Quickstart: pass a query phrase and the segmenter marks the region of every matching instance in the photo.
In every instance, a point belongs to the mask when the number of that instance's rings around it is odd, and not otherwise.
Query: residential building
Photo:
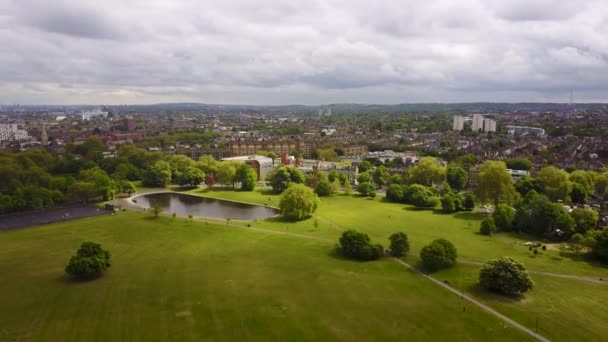
[[[462,131],[464,127],[464,117],[460,116],[454,116],[453,125],[453,130],[456,131]]]

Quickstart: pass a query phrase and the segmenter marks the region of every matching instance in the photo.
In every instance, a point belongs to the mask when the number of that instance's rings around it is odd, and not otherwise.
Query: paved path
[[[535,338],[540,341],[549,342],[550,340],[517,322],[475,299],[434,278],[422,272],[416,268],[400,259],[393,258],[396,262],[436,284],[449,291],[474,304],[488,313],[491,314],[509,324],[515,328]]]
[[[600,277],[586,276],[580,276],[576,275],[564,274],[550,272],[533,270],[528,269],[528,272],[532,274],[536,274],[561,278],[575,280],[584,281],[608,285],[608,279],[604,279]],[[458,263],[480,266],[484,264],[481,262],[462,259],[458,259]]]

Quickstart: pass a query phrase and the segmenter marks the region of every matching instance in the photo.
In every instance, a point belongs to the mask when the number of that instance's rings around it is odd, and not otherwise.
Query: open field
[[[596,281],[608,279],[608,270],[606,266],[561,256],[557,250],[550,250],[535,256],[520,244],[528,240],[513,233],[489,237],[477,233],[480,217],[474,213],[463,213],[448,215],[427,211],[420,211],[404,205],[383,202],[381,197],[373,200],[341,195],[322,199],[322,204],[318,211],[318,229],[313,226],[314,218],[298,223],[289,223],[272,220],[254,223],[256,227],[336,240],[343,228],[353,228],[366,232],[376,241],[387,244],[387,236],[396,231],[403,231],[408,234],[412,250],[406,261],[417,264],[419,250],[427,243],[438,237],[444,237],[455,243],[459,251],[459,258],[464,261],[482,262],[495,257],[511,256],[523,262],[530,270],[588,277]],[[534,330],[538,319],[540,333],[554,340],[597,340],[608,334],[608,327],[604,324],[608,318],[608,308],[603,304],[608,292],[608,282],[599,284],[587,281],[565,279],[532,273],[532,277],[536,283],[535,289],[517,301],[489,295],[476,287],[479,265],[461,264],[456,268],[435,274],[436,278],[449,281],[452,286],[463,290],[510,317]],[[224,196],[234,199],[240,193],[228,191],[202,192],[202,196],[211,193],[213,197],[220,198]],[[247,193],[248,202],[254,202],[255,198],[267,200],[268,194]]]
[[[29,229],[0,233],[0,304],[0,341],[60,341],[260,340],[525,340],[529,338],[491,316],[469,305],[388,259],[370,263],[351,262],[333,256],[331,243],[251,231],[166,217],[152,219],[140,213],[128,213],[78,220]],[[103,278],[87,282],[67,281],[63,274],[63,268],[70,256],[83,240],[96,240],[113,253],[113,266]]]

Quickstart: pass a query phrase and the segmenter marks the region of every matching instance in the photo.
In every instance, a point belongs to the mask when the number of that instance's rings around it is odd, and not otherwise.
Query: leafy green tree
[[[394,174],[392,174],[389,181],[390,184],[395,184],[399,185],[403,183],[403,179],[401,175],[396,173]]]
[[[491,202],[496,206],[500,203],[505,203],[509,204],[515,201],[517,193],[513,185],[512,177],[507,171],[506,165],[500,161],[487,161],[480,167],[480,171],[478,177],[478,198],[483,202]]]
[[[352,184],[348,181],[344,183],[343,189],[344,193],[349,194],[351,194],[353,190]]]
[[[393,234],[389,237],[390,243],[390,252],[392,256],[397,257],[401,257],[405,255],[409,252],[409,242],[408,238],[406,234],[402,232],[398,232]]]
[[[131,182],[127,180],[124,179],[118,182],[118,191],[121,193],[125,193],[129,195],[130,196],[134,193],[136,192],[136,188],[134,184]]]
[[[442,210],[445,213],[452,213],[458,211],[462,206],[461,200],[459,196],[451,192],[448,192],[443,195],[440,200],[441,204]]]
[[[209,155],[202,155],[199,159],[195,164],[195,166],[208,175],[211,174],[215,174],[217,171],[219,164],[219,163],[213,156]]]
[[[446,178],[447,182],[451,188],[457,191],[460,191],[464,189],[468,181],[468,174],[462,167],[452,164],[447,167],[446,174]]]
[[[600,196],[601,196],[608,191],[608,172],[605,172],[597,176],[595,183],[595,193]]]
[[[589,198],[590,194],[584,186],[578,183],[573,183],[571,189],[570,197],[572,202],[572,203],[581,204],[587,203],[587,202]]]
[[[236,175],[236,181],[241,183],[241,191],[253,191],[257,183],[258,176],[254,169],[250,165],[243,163],[237,168]]]
[[[509,159],[505,160],[505,163],[508,169],[517,170],[523,170],[530,171],[532,168],[532,163],[529,159],[525,158],[511,158],[513,159]]]
[[[495,292],[507,295],[515,295],[527,292],[533,288],[534,284],[529,275],[524,265],[517,261],[509,257],[502,258],[487,261],[482,267],[479,274],[480,285],[486,289]]]
[[[435,158],[431,157],[426,157],[419,160],[418,164],[408,170],[409,176],[409,180],[410,184],[418,184],[426,186],[433,186],[441,183],[445,181],[446,173],[446,168],[439,163]]]
[[[496,230],[496,225],[494,220],[492,217],[488,217],[483,220],[482,221],[480,225],[480,233],[484,235],[492,235]]]
[[[307,218],[315,212],[320,202],[318,196],[308,187],[302,184],[291,184],[281,197],[279,206],[284,219],[292,221],[298,221]]]
[[[386,197],[389,201],[398,203],[403,201],[403,190],[401,186],[397,184],[391,184],[387,189],[386,193]]]
[[[70,260],[64,271],[71,276],[78,278],[89,278],[99,276],[111,266],[111,255],[109,251],[103,249],[100,244],[89,241],[87,242],[83,242],[75,255]]]
[[[316,150],[316,154],[318,159],[322,159],[326,161],[339,161],[339,157],[336,151],[328,148],[329,149],[320,149]]]
[[[88,202],[93,199],[97,197],[98,193],[95,184],[91,182],[84,182],[80,181],[75,183],[71,185],[68,191],[69,197],[75,200],[82,202]]]
[[[293,167],[289,167],[281,165],[267,175],[267,181],[269,181],[273,189],[273,193],[279,194],[286,190],[290,183],[294,183],[299,184],[304,183],[304,176],[301,171]]]
[[[162,213],[163,209],[163,207],[162,206],[158,204],[154,204],[150,209],[150,211],[156,219]]]
[[[108,176],[106,172],[96,166],[95,168],[80,171],[80,179],[85,182],[90,182],[95,184],[95,188],[98,196],[103,198],[104,201],[115,198],[114,197],[116,189],[116,185],[114,181]]]
[[[603,262],[608,262],[608,229],[604,229],[595,236],[595,242],[592,247],[592,253],[594,257]]]
[[[556,203],[552,203],[545,195],[540,195],[533,191],[531,191],[518,206],[515,219],[515,225],[518,229],[539,237],[544,237],[561,240],[567,240],[574,233],[575,227],[575,222],[562,205]]]
[[[358,169],[358,170],[362,173],[372,169],[373,166],[370,161],[364,160],[359,164]]]
[[[142,182],[144,186],[159,187],[164,187],[170,184],[172,180],[172,174],[170,165],[165,161],[160,160],[156,162],[150,167],[143,172],[142,177]]]
[[[360,183],[368,183],[372,182],[372,177],[370,173],[368,172],[363,172],[357,175],[357,182]]]
[[[234,187],[237,180],[236,175],[237,168],[242,164],[236,161],[224,161],[218,164],[216,174],[216,178],[220,183],[225,184],[230,184]]]
[[[374,198],[376,195],[376,190],[374,186],[371,182],[364,182],[359,184],[357,190],[362,196],[366,197],[370,197]]]
[[[378,244],[373,245],[370,243],[370,239],[368,235],[354,230],[346,230],[342,235],[339,241],[340,245],[341,253],[347,258],[364,261],[376,260],[381,257],[384,253],[383,247]]]
[[[418,184],[413,184],[407,188],[404,192],[404,202],[422,208],[433,208],[438,204],[438,200],[430,189],[424,186]]]
[[[587,194],[591,194],[594,193],[596,180],[598,176],[595,172],[591,171],[576,170],[572,172],[569,176],[569,180],[574,184],[578,184],[583,187]]]
[[[339,172],[335,169],[333,169],[329,172],[328,177],[329,182],[334,182],[335,180],[339,180]]]
[[[187,186],[196,187],[205,179],[206,175],[200,169],[193,166],[188,166],[185,170],[181,171],[176,171],[176,181],[179,185],[183,186]]]
[[[494,223],[497,230],[504,231],[509,231],[513,230],[513,225],[517,210],[506,204],[499,204],[495,209],[492,215]]]
[[[315,191],[317,195],[321,197],[328,196],[332,194],[332,189],[331,184],[327,178],[322,178],[317,184],[315,188]]]
[[[188,157],[183,155],[172,155],[167,158],[167,160],[170,165],[172,173],[175,174],[178,172],[185,172],[187,169],[195,166],[195,161]]]
[[[525,176],[516,181],[514,186],[516,190],[521,196],[525,196],[529,192],[533,190],[541,194],[543,191],[542,183],[537,179],[529,176]]]
[[[597,225],[599,220],[599,216],[598,212],[592,209],[578,208],[578,207],[571,210],[570,214],[573,219],[575,223],[575,229],[577,233],[585,234],[588,231],[594,229]]]
[[[457,256],[457,251],[454,245],[447,240],[441,238],[435,240],[428,245],[422,248],[420,254],[421,262],[424,268],[430,271],[436,271],[445,268],[449,268],[455,265]]]
[[[465,192],[463,196],[463,209],[466,210],[470,210],[474,209],[476,200],[475,195],[471,192]]]
[[[561,200],[566,202],[568,200],[568,196],[571,190],[572,186],[571,182],[569,180],[569,174],[565,171],[559,169],[553,166],[549,166],[540,170],[537,176],[543,187],[545,193],[551,201],[556,201]]]
[[[390,178],[390,174],[386,169],[384,166],[378,166],[374,171],[372,176],[373,178],[374,183],[378,185],[380,187],[388,183]]]

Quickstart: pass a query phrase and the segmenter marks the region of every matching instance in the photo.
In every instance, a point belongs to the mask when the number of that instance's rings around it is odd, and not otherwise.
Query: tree
[[[424,268],[430,271],[435,271],[440,269],[452,267],[456,263],[457,251],[454,245],[447,240],[441,238],[433,241],[428,245],[422,248],[420,255],[422,264]]]
[[[604,229],[595,236],[595,242],[592,247],[592,253],[594,257],[603,262],[608,262],[608,229]]]
[[[239,162],[231,161],[224,161],[218,164],[216,173],[216,177],[219,182],[223,184],[232,184],[234,188],[236,181],[236,171],[240,164]]]
[[[397,184],[391,184],[388,188],[386,192],[386,197],[389,201],[398,203],[403,201],[403,190],[401,186]]]
[[[474,209],[476,200],[475,195],[471,192],[465,192],[463,196],[463,208],[466,210],[470,210]]]
[[[111,266],[111,255],[109,251],[103,249],[100,244],[89,241],[87,242],[83,242],[77,252],[70,260],[64,271],[71,276],[78,278],[89,278],[101,275],[106,270]]]
[[[575,223],[575,228],[577,233],[585,234],[586,232],[595,228],[599,220],[599,214],[595,210],[591,209],[580,208],[576,207],[578,208],[574,208],[570,214],[573,219]]]
[[[359,164],[358,168],[361,173],[365,172],[371,169],[373,166],[370,161],[364,160]]]
[[[334,182],[335,180],[339,180],[340,174],[336,169],[333,169],[329,172],[328,177],[329,182]]]
[[[181,171],[176,171],[176,181],[179,185],[184,186],[188,186],[195,187],[199,185],[206,177],[205,173],[198,168],[192,166],[188,166],[185,170]]]
[[[322,197],[324,196],[328,196],[332,194],[332,189],[331,184],[327,178],[322,178],[317,184],[315,188],[315,192],[318,196]]]
[[[286,220],[295,221],[301,220],[310,216],[315,212],[320,202],[318,196],[308,187],[302,184],[291,184],[283,194],[280,200],[280,206],[281,214]]]
[[[83,202],[88,202],[93,198],[97,197],[97,191],[94,183],[90,182],[76,182],[70,186],[68,192],[70,197],[78,201]]]
[[[236,181],[241,183],[241,191],[253,191],[257,183],[257,178],[258,178],[257,174],[253,168],[249,165],[245,163],[241,163],[243,164],[239,165],[236,171]]]
[[[347,258],[364,261],[376,260],[382,256],[384,252],[382,246],[378,244],[374,245],[370,244],[370,239],[368,235],[351,229],[344,231],[339,241],[342,255]]]
[[[357,175],[357,182],[360,183],[368,183],[372,182],[372,177],[370,173],[368,172],[363,172]]]
[[[172,178],[172,174],[170,165],[166,162],[161,160],[156,162],[151,166],[145,170],[142,176],[142,182],[144,186],[159,187],[164,187],[171,183]]]
[[[573,183],[571,189],[570,197],[572,202],[573,203],[578,204],[582,204],[587,203],[590,194],[584,186],[578,183]]]
[[[216,174],[219,163],[213,156],[209,155],[204,155],[199,158],[199,159],[195,164],[195,166],[208,175],[211,174]]]
[[[576,170],[569,175],[569,179],[572,183],[581,185],[584,189],[587,194],[591,194],[594,192],[597,175],[595,172],[591,171]]]
[[[304,183],[304,177],[303,173],[299,170],[293,167],[289,167],[281,165],[267,175],[267,179],[270,183],[273,189],[273,193],[279,194],[286,190],[290,183],[294,183],[299,184]]]
[[[441,201],[442,211],[445,213],[452,213],[461,210],[463,206],[462,201],[462,199],[457,195],[451,192],[446,192],[441,198],[440,203]]]
[[[409,169],[409,180],[410,184],[418,184],[426,186],[434,186],[435,184],[439,184],[445,181],[446,173],[445,167],[440,164],[435,158],[431,157],[426,157],[421,159],[420,159],[417,165]]]
[[[403,178],[400,174],[396,173],[394,174],[392,174],[389,181],[390,184],[397,184],[399,185],[403,183]]]
[[[604,172],[596,177],[595,186],[595,193],[600,196],[604,195],[604,193],[606,193],[608,189],[608,172]]]
[[[534,284],[529,275],[524,265],[517,261],[509,257],[502,258],[487,261],[482,267],[479,274],[480,285],[486,289],[494,292],[498,292],[507,295],[515,295],[527,292],[533,288]]]
[[[557,200],[567,201],[572,186],[569,180],[569,174],[565,171],[559,169],[553,166],[549,166],[540,170],[537,176],[538,180],[542,183],[544,193],[553,201],[559,201]]]
[[[457,165],[452,164],[447,167],[446,175],[446,179],[451,188],[457,191],[460,191],[464,189],[468,181],[468,175],[466,171],[461,167]]]
[[[495,224],[495,228],[501,231],[510,231],[513,229],[513,225],[516,213],[516,210],[510,206],[506,204],[499,204],[495,209],[493,215],[492,213],[493,220]]]
[[[344,183],[343,191],[347,194],[351,194],[353,190],[352,184],[348,181]]]
[[[163,210],[163,208],[162,206],[158,204],[154,204],[150,209],[150,210],[156,219],[162,212]]]
[[[500,202],[509,203],[513,203],[516,198],[516,193],[511,176],[507,171],[506,165],[500,161],[487,161],[480,167],[480,171],[478,177],[478,198],[483,202],[490,202],[497,206]]]
[[[533,190],[541,194],[543,191],[542,183],[537,179],[529,176],[525,176],[516,181],[514,186],[516,190],[521,196],[525,196],[529,192]]]
[[[388,182],[390,178],[390,174],[386,169],[384,166],[379,166],[374,170],[373,175],[373,179],[374,183],[378,185],[380,187],[388,183]]]
[[[496,225],[494,220],[492,217],[488,217],[483,220],[482,221],[480,225],[480,233],[484,235],[492,235],[496,230]]]
[[[370,197],[374,198],[376,195],[376,191],[374,185],[370,182],[364,182],[359,184],[357,190],[362,196],[366,197]]]
[[[515,226],[521,230],[539,237],[544,237],[559,240],[566,240],[574,233],[575,223],[562,204],[553,203],[544,195],[540,195],[532,191],[518,204],[515,219]]]
[[[506,163],[507,168],[514,170],[524,170],[528,171],[532,169],[532,163],[529,159],[525,158],[511,158],[513,159],[509,159],[505,160],[505,165]]]
[[[315,151],[318,159],[320,160],[322,159],[326,161],[339,161],[339,157],[336,151],[328,148],[329,149],[319,149]]]
[[[393,234],[389,237],[390,243],[390,252],[392,256],[397,257],[401,257],[405,255],[409,252],[409,242],[408,238],[406,234],[402,232],[398,232]]]
[[[134,193],[136,192],[136,188],[134,184],[131,182],[127,180],[120,180],[118,184],[118,191],[121,193],[125,193],[129,195],[130,196]]]
[[[435,207],[438,203],[437,199],[429,188],[418,184],[414,184],[406,188],[403,198],[405,203],[411,204],[417,207],[426,208],[431,208]]]
[[[108,175],[105,171],[98,167],[94,167],[94,168],[81,171],[79,177],[82,181],[87,182],[94,183],[97,195],[97,196],[103,198],[104,201],[115,198],[114,197],[116,189],[116,184]]]

